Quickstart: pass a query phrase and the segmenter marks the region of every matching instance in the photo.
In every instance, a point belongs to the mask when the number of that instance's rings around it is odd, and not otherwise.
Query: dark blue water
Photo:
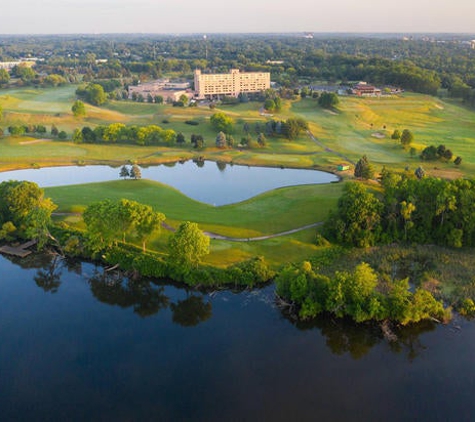
[[[189,197],[199,201],[218,206],[242,201],[264,192],[281,187],[308,184],[318,184],[334,182],[338,180],[337,176],[329,173],[313,170],[289,169],[227,165],[223,163],[203,162],[199,165],[191,161],[169,165],[152,166],[141,169],[142,177],[169,185],[179,190]],[[0,182],[7,180],[28,180],[36,183],[42,187],[47,187],[106,181],[119,179],[120,168],[115,168],[107,166],[70,166],[12,171],[0,173]]]
[[[257,291],[202,293],[153,281],[131,281],[87,263],[71,264],[49,258],[28,258],[15,264],[0,256],[0,417],[2,421],[245,421],[470,421],[475,414],[475,331],[473,323],[458,321],[460,327],[427,325],[398,331],[399,342],[391,344],[385,342],[377,328],[359,327],[329,317],[307,325],[297,325],[273,304],[273,285]]]

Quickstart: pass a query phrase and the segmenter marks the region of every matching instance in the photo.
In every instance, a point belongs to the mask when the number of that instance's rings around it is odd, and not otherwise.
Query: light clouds
[[[178,0],[172,1],[146,0],[12,0],[2,8],[0,34],[41,33],[122,33],[126,32],[173,33],[200,32],[206,33],[221,32],[299,32],[303,31],[330,32],[474,32],[475,1],[469,0],[376,0],[290,0],[238,0],[233,1],[203,0]]]

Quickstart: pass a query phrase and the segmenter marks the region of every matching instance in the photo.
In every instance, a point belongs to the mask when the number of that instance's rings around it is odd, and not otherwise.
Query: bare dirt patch
[[[27,145],[39,143],[45,142],[49,142],[52,140],[48,139],[37,139],[35,140],[25,141],[18,143],[21,145]]]

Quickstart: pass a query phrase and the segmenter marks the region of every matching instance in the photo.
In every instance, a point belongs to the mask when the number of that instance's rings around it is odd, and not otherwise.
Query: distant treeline
[[[1,37],[2,47],[0,59],[5,61],[34,56],[41,57],[34,68],[36,74],[57,75],[52,83],[58,83],[58,76],[62,81],[86,81],[116,79],[130,83],[156,78],[172,73],[190,79],[195,68],[216,72],[227,72],[231,68],[238,68],[244,71],[270,71],[274,80],[283,86],[296,87],[305,79],[338,82],[365,80],[371,83],[394,85],[417,92],[435,94],[439,88],[445,88],[453,97],[466,98],[475,87],[475,52],[460,38],[439,40],[407,39],[400,37],[342,37],[305,39],[294,35],[214,35],[205,40],[199,36],[185,36],[181,37],[136,35],[92,36]],[[25,83],[32,83],[36,77],[29,71],[17,68],[18,77],[23,79]]]

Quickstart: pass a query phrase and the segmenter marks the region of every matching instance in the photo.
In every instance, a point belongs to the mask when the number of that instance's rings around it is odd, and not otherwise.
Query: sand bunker
[[[27,145],[39,143],[45,142],[49,142],[52,140],[48,139],[35,139],[37,140],[33,140],[21,142],[18,144],[23,145]]]

